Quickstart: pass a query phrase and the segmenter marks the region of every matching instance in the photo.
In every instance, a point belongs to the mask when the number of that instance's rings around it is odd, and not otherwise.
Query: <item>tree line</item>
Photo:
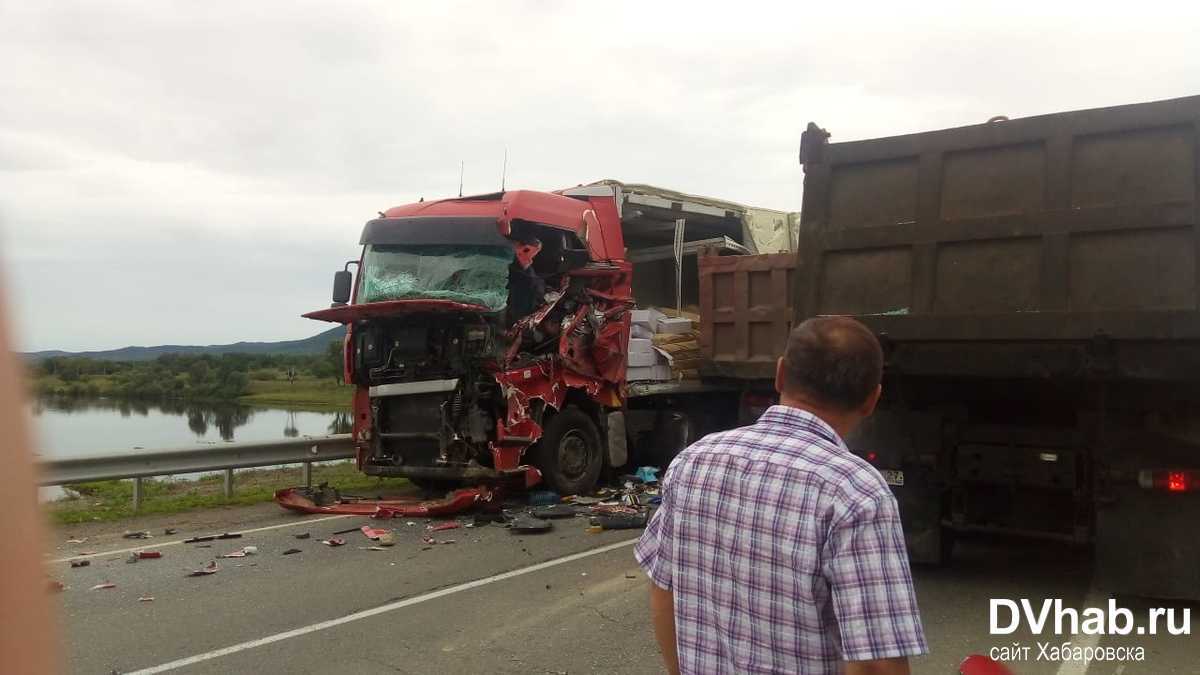
[[[37,394],[68,396],[116,396],[133,399],[162,400],[229,401],[246,394],[251,380],[284,380],[300,377],[332,378],[340,383],[342,372],[342,343],[335,340],[322,354],[165,354],[147,361],[108,361],[79,356],[48,357],[32,364],[33,386]]]

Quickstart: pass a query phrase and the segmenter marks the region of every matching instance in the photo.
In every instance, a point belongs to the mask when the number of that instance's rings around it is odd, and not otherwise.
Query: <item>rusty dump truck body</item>
[[[1200,597],[1200,547],[1192,536],[1200,517],[1200,304],[1197,148],[1200,96],[1159,102],[1056,114],[887,138],[833,144],[815,124],[803,136],[800,155],[806,178],[796,260],[719,259],[700,266],[706,346],[715,362],[712,375],[748,379],[768,377],[782,346],[781,320],[831,314],[856,316],[879,334],[887,355],[884,402],[850,445],[886,471],[901,504],[914,560],[944,560],[955,537],[970,532],[999,532],[1057,539],[1095,546],[1098,584],[1109,589],[1153,596]],[[776,289],[785,275],[791,277],[787,300]]]

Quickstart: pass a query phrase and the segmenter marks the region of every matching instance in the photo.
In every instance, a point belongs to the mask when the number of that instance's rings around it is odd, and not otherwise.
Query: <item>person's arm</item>
[[[928,653],[909,569],[907,552],[897,505],[889,491],[850,504],[832,523],[823,551],[823,573],[828,583],[847,673],[855,675],[888,675],[909,673],[907,657]]]
[[[661,484],[662,500],[635,547],[635,557],[650,579],[650,611],[656,637],[668,672],[674,675],[679,674],[679,664],[675,625],[673,587],[674,558],[673,547],[674,542],[673,507],[674,499],[669,469]]]
[[[911,675],[907,657],[898,657],[865,661],[851,661],[846,663],[845,675]]]
[[[671,591],[659,587],[651,581],[650,588],[650,603],[651,615],[657,641],[659,645],[669,675],[678,675],[680,671],[676,643],[673,595]]]

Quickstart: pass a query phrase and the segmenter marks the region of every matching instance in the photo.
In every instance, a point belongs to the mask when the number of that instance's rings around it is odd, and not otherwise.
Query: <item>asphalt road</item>
[[[396,528],[397,544],[385,551],[360,550],[371,543],[358,531],[341,535],[348,544],[333,549],[318,542],[338,530],[382,523],[364,518],[299,517],[268,505],[59,530],[47,563],[50,574],[69,586],[61,595],[64,670],[71,673],[154,672],[215,673],[661,673],[646,610],[646,579],[632,559],[632,531],[587,534],[585,520],[558,521],[553,532],[519,536],[495,525],[433,533],[434,538],[456,543],[427,546],[424,519],[386,521]],[[962,543],[951,569],[916,569],[915,581],[932,654],[912,662],[916,673],[952,673],[962,657],[1018,642],[1031,647],[1028,661],[1012,664],[1017,673],[1200,673],[1200,644],[1195,636],[1100,638],[1098,645],[1143,646],[1145,662],[1066,664],[1036,660],[1038,641],[1060,644],[1071,637],[988,634],[988,598],[1061,598],[1067,607],[1088,606],[1090,571],[1085,555],[1057,545],[983,541]],[[186,577],[187,572],[242,546],[257,546],[258,555],[219,561],[220,571],[204,577]],[[185,537],[227,531],[245,532],[241,539],[213,542],[210,549],[176,542]],[[122,550],[140,546],[163,552],[163,558],[128,564]],[[87,568],[70,568],[66,560],[84,549],[98,551]],[[148,529],[157,536],[147,542],[120,538],[126,529]],[[1141,612],[1145,602],[1122,599],[1122,604]],[[89,538],[85,544],[62,544],[71,535]],[[104,581],[116,584],[114,589],[90,590]],[[177,535],[163,536],[163,527],[179,527]],[[288,548],[301,548],[300,554],[281,555]],[[300,540],[293,535],[308,532],[312,538]]]

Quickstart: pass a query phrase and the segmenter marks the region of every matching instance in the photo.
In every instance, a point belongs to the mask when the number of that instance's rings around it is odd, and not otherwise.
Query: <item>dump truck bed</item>
[[[806,174],[802,221],[800,315],[859,314],[895,340],[1037,340],[1090,339],[1099,333],[1122,339],[1200,338],[1200,316],[1197,312],[1197,124],[1200,120],[1200,96],[1159,102],[1048,115],[889,138],[825,145],[804,158]]]
[[[1200,96],[1040,116],[894,137],[830,144],[824,132],[811,124],[800,149],[806,175],[792,305],[795,318],[834,314],[858,316],[893,344],[926,343],[922,359],[907,351],[917,370],[969,375],[996,345],[1041,343],[1042,352],[1008,353],[1006,368],[1038,357],[1051,360],[1043,373],[1078,372],[1088,355],[1062,351],[1062,343],[1184,343],[1200,339],[1197,206],[1197,126],[1200,122]],[[736,361],[765,362],[778,353],[779,339],[754,339],[757,317],[780,317],[782,295],[762,292],[756,300],[737,295],[729,304],[744,307],[727,321],[743,342],[738,350],[724,349],[718,336],[707,342],[716,361],[736,370]],[[1200,373],[1200,356],[1160,349],[1147,356],[1130,347],[1114,354],[1116,371],[1157,376],[1180,358]],[[702,304],[703,314],[721,320],[720,298],[711,296],[716,304]],[[976,345],[969,351],[954,350],[964,344]]]

